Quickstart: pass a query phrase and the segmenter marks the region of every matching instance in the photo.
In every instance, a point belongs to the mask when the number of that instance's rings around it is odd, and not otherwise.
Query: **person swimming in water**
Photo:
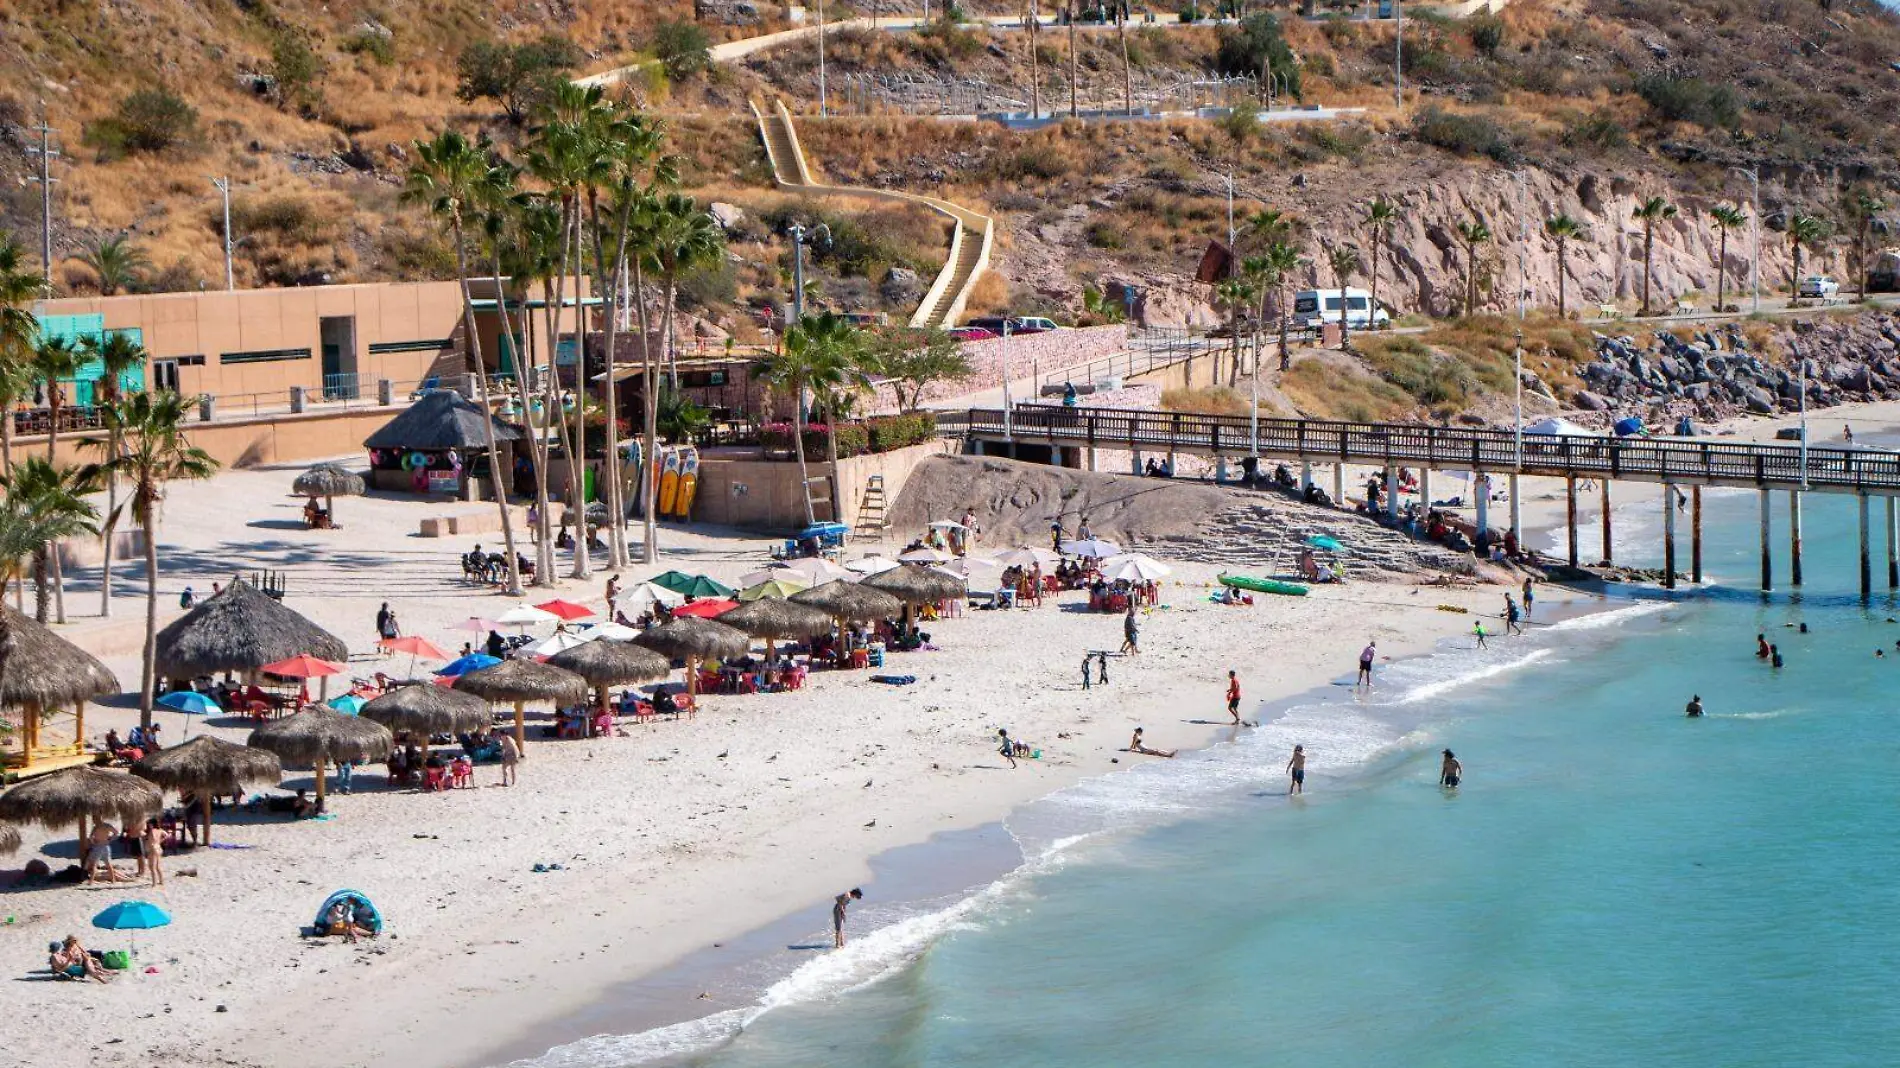
[[[1770,644],[1766,642],[1765,634],[1758,634],[1757,638],[1758,646],[1756,654],[1758,659],[1768,659],[1771,655],[1771,648]]]
[[[1686,718],[1701,718],[1704,714],[1704,709],[1699,695],[1693,695],[1691,700],[1686,707]]]
[[[1462,777],[1462,764],[1455,757],[1453,751],[1447,748],[1442,751],[1441,772],[1439,783],[1444,788],[1457,788],[1460,784]]]
[[[1303,745],[1296,745],[1286,768],[1290,778],[1288,796],[1298,793],[1302,795],[1305,775],[1306,756],[1303,749]]]
[[[1778,669],[1784,666],[1784,662],[1777,645],[1770,645],[1770,662],[1772,667]]]

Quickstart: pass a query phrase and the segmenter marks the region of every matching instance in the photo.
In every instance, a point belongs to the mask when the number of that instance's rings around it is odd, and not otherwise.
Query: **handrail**
[[[1664,482],[1701,483],[1900,495],[1900,454],[1852,448],[1721,441],[1697,438],[1614,438],[1578,435],[1522,435],[1507,430],[1390,423],[1365,423],[1268,417],[1258,420],[1259,455],[1328,462],[1427,464],[1442,469]],[[1010,438],[1128,448],[1245,454],[1252,448],[1253,430],[1248,418],[1184,413],[1022,405],[1011,411],[1007,429],[1001,409],[969,409],[965,437],[995,440]]]

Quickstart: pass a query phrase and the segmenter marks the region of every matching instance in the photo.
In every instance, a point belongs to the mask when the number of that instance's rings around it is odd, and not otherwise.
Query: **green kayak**
[[[1218,579],[1221,585],[1258,592],[1291,596],[1305,596],[1308,592],[1308,587],[1302,584],[1285,582],[1271,579],[1221,574]]]

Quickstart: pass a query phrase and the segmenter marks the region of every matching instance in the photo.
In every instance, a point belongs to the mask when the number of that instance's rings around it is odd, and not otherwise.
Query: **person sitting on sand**
[[[322,813],[322,805],[308,798],[306,789],[298,789],[290,805],[290,810],[297,819],[307,819],[312,818]]]
[[[358,923],[349,900],[345,898],[337,901],[326,914],[324,935],[342,935],[348,943],[356,943],[360,937],[376,937],[373,930]]]
[[[1161,751],[1147,747],[1143,741],[1143,728],[1136,727],[1127,751],[1138,754],[1169,758],[1173,758],[1177,751]]]
[[[91,979],[100,983],[107,983],[114,977],[79,942],[76,936],[68,935],[62,942],[49,945],[49,968],[57,978],[78,980]]]

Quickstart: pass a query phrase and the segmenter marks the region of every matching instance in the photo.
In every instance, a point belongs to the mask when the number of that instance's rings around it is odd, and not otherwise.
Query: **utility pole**
[[[821,108],[821,118],[828,117],[828,105],[826,89],[826,62],[825,43],[826,29],[823,4],[823,0],[817,1],[818,34],[819,82]]]
[[[222,194],[223,246],[225,277],[225,290],[230,291],[235,289],[233,258],[234,244],[231,223],[230,179],[226,176],[209,178],[212,183]]]
[[[1751,257],[1752,313],[1759,314],[1761,293],[1760,278],[1760,245],[1761,239],[1760,178],[1759,165],[1743,168],[1730,168],[1734,172],[1745,176],[1751,179],[1751,234],[1752,248]]]
[[[30,154],[37,154],[40,162],[39,175],[28,175],[28,180],[37,182],[41,185],[43,283],[47,296],[51,295],[53,286],[52,273],[53,262],[52,241],[52,186],[57,180],[51,176],[51,161],[63,155],[53,147],[50,140],[51,130],[47,117],[45,102],[40,100],[39,144],[25,149]]]
[[[792,297],[791,324],[795,324],[802,320],[804,299],[804,285],[803,252],[806,229],[802,224],[794,223],[787,229],[793,244],[794,257],[793,272],[793,281],[794,291]]]
[[[1008,352],[1008,343],[1011,331],[1011,321],[1006,317],[1002,325],[1002,357],[1003,421],[1005,442],[1011,445],[1013,454],[1013,418],[1011,398],[1010,371]]]
[[[1393,0],[1393,10],[1395,25],[1395,107],[1402,112],[1403,106],[1402,43],[1403,31],[1403,19],[1400,4],[1401,0]]]

